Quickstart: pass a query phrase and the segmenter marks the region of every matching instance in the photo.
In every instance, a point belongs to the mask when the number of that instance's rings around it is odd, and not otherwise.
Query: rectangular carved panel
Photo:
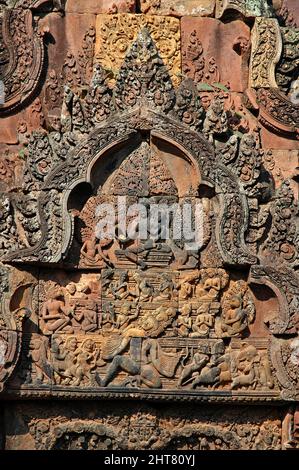
[[[174,84],[177,86],[180,80],[179,75],[181,70],[180,31],[180,24],[178,19],[170,17],[122,14],[124,15],[98,15],[96,26],[97,36],[95,54],[96,60],[100,62],[103,67],[111,70],[115,76],[119,70],[128,51],[140,30],[145,27],[149,30],[157,46],[159,52],[170,72]]]
[[[119,403],[101,402],[101,406],[92,402],[80,402],[80,406],[67,401],[62,404],[58,402],[50,408],[33,403],[19,404],[11,404],[6,407],[4,419],[6,432],[6,450],[134,450],[138,449],[169,450],[280,450],[282,446],[282,426],[285,410],[266,407],[250,409],[250,424],[248,421],[249,411],[248,407],[240,408],[231,406],[228,413],[225,407],[191,407],[186,403],[181,412],[177,406],[163,403],[163,411],[148,405],[137,405],[132,402]]]

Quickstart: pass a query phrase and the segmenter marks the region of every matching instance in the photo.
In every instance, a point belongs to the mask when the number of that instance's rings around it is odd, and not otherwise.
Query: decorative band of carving
[[[256,18],[254,27],[252,33],[252,44],[250,68],[249,86],[253,88],[264,88],[277,87],[275,75],[275,68],[280,59],[282,51],[282,43],[281,34],[278,21],[276,19],[262,18]]]
[[[0,42],[4,45],[4,49],[0,54],[0,75],[4,84],[4,95],[0,107],[0,116],[15,111],[30,101],[34,96],[40,81],[43,69],[45,52],[44,45],[43,34],[37,31],[37,27],[33,20],[31,10],[19,9],[12,10],[6,9],[0,19]]]
[[[298,134],[299,130],[299,106],[294,104],[281,92],[275,88],[263,89],[258,90],[256,96],[258,104],[260,108],[260,119],[268,126],[278,132],[285,132],[299,135]]]

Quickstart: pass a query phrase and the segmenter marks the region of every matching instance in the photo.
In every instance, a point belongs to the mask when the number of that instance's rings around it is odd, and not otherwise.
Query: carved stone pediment
[[[22,366],[8,383],[6,391],[24,396],[88,396],[145,398],[153,400],[269,401],[290,400],[297,394],[290,391],[291,379],[284,381],[294,347],[291,339],[298,331],[297,305],[299,280],[291,270],[298,262],[294,199],[286,182],[275,195],[269,174],[264,166],[258,131],[240,135],[235,126],[236,116],[225,110],[223,93],[215,94],[206,110],[202,104],[196,84],[188,78],[175,90],[168,71],[147,29],[142,29],[129,51],[120,70],[114,87],[111,86],[109,72],[97,63],[89,88],[65,86],[61,114],[48,133],[41,129],[25,137],[26,169],[21,195],[12,192],[0,201],[5,220],[0,240],[2,261],[26,269],[38,266],[38,281],[30,284],[32,301],[30,321],[22,338]],[[191,227],[201,231],[201,241],[194,247],[186,237],[165,236],[161,221],[157,222],[155,237],[146,229],[141,238],[123,233],[122,223],[123,209],[118,198],[124,198],[130,207],[142,206],[144,219],[153,205],[179,209],[187,204],[191,214]],[[115,216],[116,232],[108,238],[98,234],[103,206]],[[167,221],[167,229],[174,230],[174,216]],[[272,267],[275,259],[281,260],[281,268]],[[25,306],[16,301],[17,305],[10,314]],[[280,225],[282,219],[289,230]]]
[[[248,223],[247,218],[248,208],[235,174],[224,166],[220,159],[215,165],[215,152],[208,140],[213,141],[213,136],[222,135],[228,132],[226,117],[220,101],[213,103],[205,118],[195,85],[189,80],[182,83],[176,95],[166,68],[160,58],[148,33],[144,29],[130,51],[120,72],[118,80],[112,94],[105,83],[105,73],[100,67],[96,67],[90,91],[83,101],[69,89],[65,89],[65,97],[61,119],[62,129],[49,135],[39,132],[33,133],[28,144],[29,158],[35,159],[31,165],[33,178],[41,183],[36,202],[32,201],[38,208],[38,216],[41,234],[39,243],[5,257],[6,260],[24,262],[59,263],[67,255],[66,251],[72,242],[72,230],[73,222],[71,213],[66,210],[71,191],[75,191],[76,184],[80,184],[84,181],[92,186],[92,191],[97,191],[96,183],[92,181],[93,168],[111,157],[114,147],[127,145],[131,139],[144,139],[141,134],[146,130],[151,138],[158,139],[175,147],[185,154],[183,158],[190,167],[187,171],[200,173],[201,184],[206,184],[214,190],[221,202],[221,210],[216,222],[219,227],[217,237],[219,248],[228,263],[245,264],[254,263],[254,257],[247,252],[244,243],[244,234]],[[188,192],[181,190],[179,196],[198,196],[198,190]],[[230,236],[223,236],[224,226],[226,231],[230,232]],[[70,150],[65,156],[60,153],[66,149]],[[105,110],[110,101],[109,116]],[[213,125],[219,120],[219,129]],[[35,155],[39,152],[38,161]],[[102,118],[108,118],[105,123]]]

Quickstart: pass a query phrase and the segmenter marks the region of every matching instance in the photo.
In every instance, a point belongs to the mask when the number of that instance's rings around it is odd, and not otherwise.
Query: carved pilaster
[[[252,32],[252,46],[250,66],[250,71],[249,86],[253,88],[273,88],[277,87],[275,75],[275,68],[280,59],[282,50],[282,43],[280,30],[278,22],[276,19],[256,18],[254,28]]]

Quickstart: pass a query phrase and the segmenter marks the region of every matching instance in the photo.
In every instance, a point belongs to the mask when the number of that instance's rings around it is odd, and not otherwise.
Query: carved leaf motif
[[[138,35],[125,59],[124,63],[119,72],[114,92],[114,98],[116,106],[121,110],[141,104],[141,101],[146,102],[149,107],[153,106],[165,113],[169,112],[173,108],[175,101],[175,92],[169,74],[147,29],[145,27]]]
[[[0,22],[0,75],[4,83],[5,99],[4,103],[0,108],[0,114],[4,114],[22,107],[34,97],[44,66],[44,42],[43,35],[38,32],[37,25],[32,17],[32,12],[28,9],[4,9],[3,15]]]

